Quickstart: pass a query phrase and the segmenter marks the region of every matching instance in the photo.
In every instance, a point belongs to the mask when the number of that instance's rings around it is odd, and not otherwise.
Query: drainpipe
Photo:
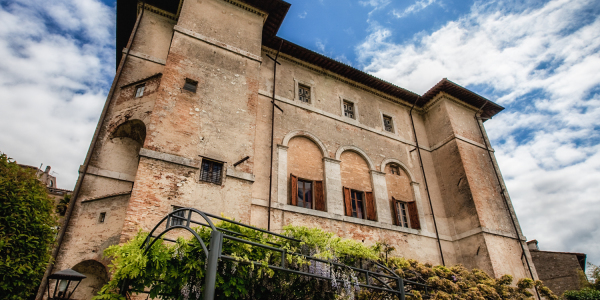
[[[64,220],[59,232],[56,243],[56,247],[53,248],[51,261],[48,264],[44,275],[35,299],[40,300],[42,299],[47,286],[47,278],[51,273],[64,239],[77,198],[81,188],[81,186],[89,165],[93,151],[96,145],[101,128],[103,127],[108,108],[110,105],[118,82],[138,29],[145,10],[145,3],[142,1],[142,9],[138,16],[131,36],[128,42],[125,55],[123,56],[117,69],[115,77],[110,89],[97,126],[85,159],[83,167],[80,170],[79,176],[66,212]]]
[[[487,99],[484,104],[476,113],[474,117],[477,124],[487,152],[500,188],[501,189],[500,193],[502,197],[508,213],[510,217],[512,225],[517,237],[517,241],[521,247],[522,253],[522,257],[524,257],[531,277],[534,281],[535,280],[531,266],[523,245],[520,233],[518,229],[511,209],[506,196],[508,192],[503,185],[501,180],[499,171],[496,167],[495,161],[493,158],[488,142],[488,140],[484,133],[482,126],[482,118],[479,116],[480,112],[489,101]],[[534,286],[538,299],[541,299],[538,289]]]
[[[419,159],[421,171],[422,171],[425,187],[426,190],[430,208],[432,215],[434,225],[436,237],[439,249],[442,263],[445,267],[445,262],[442,249],[441,242],[439,236],[437,224],[433,208],[429,189],[424,168],[417,136],[413,118],[412,113],[413,110],[420,98],[420,95],[415,101],[411,108],[409,113],[413,132],[415,139],[416,147]]]
[[[273,81],[272,104],[271,141],[270,150],[270,159],[269,188],[268,211],[268,226],[267,230],[270,231],[271,219],[272,195],[273,160],[274,138],[274,129],[275,109],[276,105],[275,103],[276,81],[276,73],[277,65],[280,64],[277,60],[283,43],[283,40],[282,40],[276,55],[275,58],[270,57],[268,54],[266,55],[274,61]]]

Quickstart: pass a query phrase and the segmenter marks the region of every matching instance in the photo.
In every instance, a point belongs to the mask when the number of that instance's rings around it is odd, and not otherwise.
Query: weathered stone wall
[[[392,164],[387,164],[384,169],[386,182],[388,193],[388,198],[390,199],[393,197],[398,200],[409,201],[414,201],[414,193],[411,186],[411,180],[403,169],[399,167],[399,174],[392,174],[390,169]]]
[[[323,180],[324,176],[323,163],[323,156],[321,151],[315,143],[309,139],[304,137],[296,137],[291,139],[288,145],[288,173],[293,174],[299,178],[314,181],[318,181]]]
[[[371,179],[369,167],[363,157],[362,157],[357,153],[353,151],[346,151],[342,153],[340,158],[341,162],[341,168],[342,184],[344,187],[360,191],[368,192],[372,191],[371,183]]]
[[[566,253],[532,250],[530,252],[540,280],[557,295],[561,295],[568,290],[577,290],[581,288],[579,274],[582,270],[575,253]]]

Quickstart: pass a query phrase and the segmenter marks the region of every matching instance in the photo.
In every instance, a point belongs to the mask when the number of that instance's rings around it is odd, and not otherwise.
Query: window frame
[[[353,209],[351,217],[367,220],[366,211],[366,193],[363,191],[358,190],[350,189],[350,196],[351,206]],[[354,215],[355,213],[354,207],[358,207],[358,203],[355,204],[355,200],[352,196],[356,194],[361,194],[361,213],[362,217],[358,217],[358,210],[356,210],[356,216]]]
[[[300,182],[306,183],[310,183],[311,187],[311,197],[310,201],[311,207],[307,207],[304,205],[300,206],[300,198],[298,197],[296,206],[299,207],[316,210],[315,205],[315,182],[314,180],[310,180],[298,177],[297,180],[298,187],[298,191],[300,191]]]
[[[399,200],[396,199],[394,204],[396,207],[397,216],[396,214],[396,221],[395,219],[397,226],[399,226],[405,228],[412,228],[411,226],[410,217],[410,213],[408,209],[408,203],[407,201]],[[398,205],[402,203],[402,208]]]
[[[357,120],[357,117],[356,104],[350,100],[344,99],[342,101],[342,115],[346,118],[354,120]],[[352,108],[352,112],[353,116],[351,117],[346,114],[346,103],[350,104],[350,105]]]
[[[390,165],[390,172],[392,175],[396,175],[400,176],[401,174],[400,170],[400,166],[396,164],[392,163],[388,164]],[[395,169],[396,173],[394,171]]]
[[[185,78],[185,80],[182,90],[187,91],[193,93],[197,93],[198,81],[189,78]],[[193,88],[193,89],[191,88],[192,86]]]
[[[294,101],[297,101],[302,104],[307,105],[312,105],[316,99],[316,88],[314,84],[301,80],[294,78]],[[304,86],[308,88],[309,88],[310,93],[310,97],[309,102],[305,102],[300,100],[299,96],[299,92],[300,86]]]
[[[170,226],[183,226],[183,225],[185,221],[184,219],[174,218],[171,217],[170,220]],[[185,211],[180,211],[175,214],[175,216],[183,218],[185,218]],[[185,207],[180,206],[172,205],[172,209],[171,212],[174,212],[175,210],[185,208]]]
[[[393,133],[391,134],[395,133],[395,124],[394,119],[392,116],[385,114],[381,113],[382,117],[383,129],[385,132]],[[390,130],[387,129],[386,124],[386,119],[389,119],[390,123]]]
[[[144,96],[145,89],[146,87],[146,82],[139,84],[135,86],[134,93],[134,98],[140,98]]]
[[[225,164],[224,162],[212,159],[205,158],[203,157],[200,164],[200,176],[198,177],[200,182],[203,182],[210,183],[218,185],[222,185],[224,181],[223,178],[224,176]],[[210,173],[208,179],[204,179],[204,167],[205,163],[210,164],[210,168],[209,172],[213,172],[212,168],[216,164],[220,164],[221,168],[219,172],[218,178],[219,178],[218,182],[213,182],[215,181],[209,180],[213,177]]]
[[[106,219],[106,212],[100,212],[98,219],[98,223],[105,223]]]

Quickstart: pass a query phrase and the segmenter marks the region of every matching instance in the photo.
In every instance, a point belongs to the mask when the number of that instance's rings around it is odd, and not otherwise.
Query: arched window
[[[343,186],[345,215],[358,218],[372,220],[377,220],[376,211],[374,200],[369,164],[359,153],[352,150],[341,152],[340,159],[341,177]]]
[[[125,122],[117,127],[112,133],[110,143],[105,143],[103,148],[101,168],[134,176],[136,175],[139,159],[139,152],[145,141],[146,135],[146,125],[140,120],[133,119]]]
[[[323,155],[320,148],[309,138],[302,136],[296,136],[289,141],[288,146],[288,159],[287,163],[289,175],[290,189],[290,204],[296,206],[324,211],[326,210],[325,203],[323,181],[324,176],[323,163]]]
[[[394,224],[403,227],[417,229],[421,229],[417,207],[414,197],[414,192],[411,185],[411,179],[403,168],[398,163],[392,162],[386,165],[384,171],[386,174],[386,185],[388,189],[388,194],[393,215],[393,220]]]

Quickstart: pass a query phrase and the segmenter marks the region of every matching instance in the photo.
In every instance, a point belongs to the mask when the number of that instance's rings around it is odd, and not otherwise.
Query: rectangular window
[[[136,86],[136,90],[135,97],[138,98],[143,96],[145,89],[145,84],[141,84],[141,85]]]
[[[399,175],[400,174],[399,170],[399,166],[397,165],[391,165],[390,167],[391,173],[395,175]]]
[[[362,191],[351,190],[351,197],[352,213],[352,217],[354,217],[364,219],[365,217],[364,210],[364,206],[363,202],[364,194]]]
[[[343,100],[344,114],[344,116],[354,119],[355,119],[354,106],[355,105],[351,102]]]
[[[198,82],[188,78],[186,78],[185,83],[183,87],[183,89],[191,92],[196,93]]]
[[[397,223],[399,226],[409,228],[408,210],[406,202],[396,201],[398,215],[397,218]]]
[[[220,185],[221,183],[222,175],[223,163],[212,161],[203,158],[201,168],[201,173],[200,180],[203,181],[209,182]]]
[[[298,84],[298,96],[300,101],[306,103],[310,103],[311,96],[310,93],[310,87],[304,85]]]
[[[171,226],[184,225],[185,217],[185,212],[183,209],[182,211],[176,212],[171,218]],[[184,207],[174,206],[173,207],[173,211],[180,209],[181,209]]]
[[[103,213],[100,213],[98,221],[100,222],[98,223],[103,223],[105,222],[106,212],[101,212]]]
[[[383,114],[383,119],[384,127],[385,131],[392,132],[393,132],[393,127],[392,118],[388,116],[384,115]]]
[[[298,206],[311,209],[313,208],[313,182],[311,181],[307,181],[299,179],[298,180],[298,193],[297,206]]]

